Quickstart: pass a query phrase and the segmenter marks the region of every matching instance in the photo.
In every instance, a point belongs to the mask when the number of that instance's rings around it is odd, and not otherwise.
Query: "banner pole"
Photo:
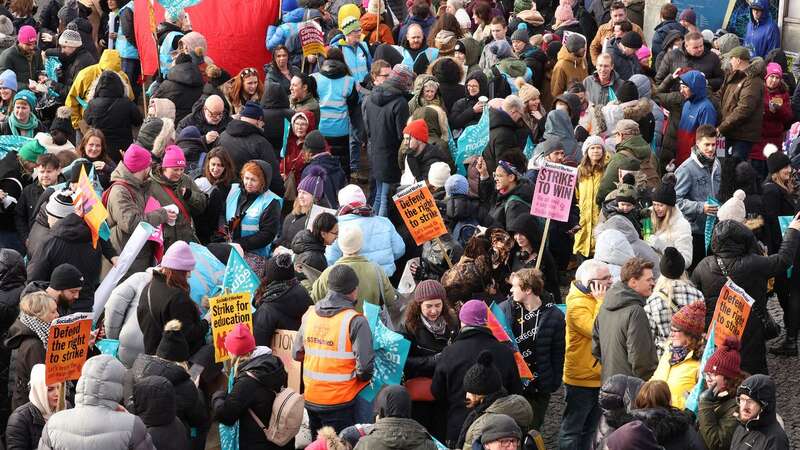
[[[376,32],[377,34],[376,40],[376,44],[382,43],[381,42],[381,34],[380,30],[381,18],[381,0],[377,0],[378,4]],[[369,47],[369,39],[367,39],[367,43]]]
[[[453,268],[453,264],[447,252],[446,248],[443,243],[439,237],[433,239],[442,249],[445,260],[447,263],[449,268]]]
[[[551,219],[547,217],[543,233],[537,256],[537,260],[535,266],[536,270],[540,268],[543,257],[544,248],[548,234]]]

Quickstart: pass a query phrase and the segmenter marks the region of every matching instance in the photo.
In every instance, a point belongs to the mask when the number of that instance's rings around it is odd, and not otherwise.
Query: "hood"
[[[474,97],[470,96],[470,98],[478,99],[481,96],[487,96],[487,98],[489,94],[488,81],[486,75],[481,71],[474,71],[468,75],[465,80],[465,86],[468,81],[475,79],[479,85],[479,91],[478,95]]]
[[[749,3],[750,10],[748,11],[751,19],[751,24],[759,26],[772,22],[772,17],[770,13],[770,4],[769,0],[750,0]],[[756,22],[752,14],[752,7],[756,7],[765,11],[760,22]]]
[[[623,149],[627,149],[638,159],[640,163],[646,161],[650,158],[651,152],[650,146],[640,135],[636,135],[629,138],[623,142],[617,145],[617,152]]]
[[[421,97],[422,92],[425,84],[430,81],[434,81],[438,84],[439,82],[433,75],[429,74],[421,74],[414,79],[412,90],[412,95]],[[442,93],[438,90],[437,91],[436,96],[440,98]]]
[[[135,360],[131,368],[131,371],[135,378],[139,379],[144,377],[156,375],[165,378],[175,386],[182,383],[190,378],[189,374],[180,366],[173,362],[162,359],[154,355],[140,354]]]
[[[605,263],[620,266],[635,256],[634,250],[623,233],[615,229],[608,229],[597,235],[595,255],[595,258]]]
[[[23,324],[19,319],[16,319],[8,330],[4,345],[10,349],[15,349],[19,348],[23,340],[30,338],[39,340],[38,335],[27,326]]]
[[[771,61],[779,64],[784,74],[788,73],[788,62],[787,57],[784,51],[780,47],[772,50],[765,56],[765,61],[768,65]]]
[[[315,304],[315,312],[322,317],[331,317],[343,310],[348,309],[354,309],[355,303],[346,297],[334,291],[328,291],[328,294],[322,299]]]
[[[100,355],[87,359],[81,371],[81,375],[76,387],[75,402],[76,409],[82,406],[95,406],[104,407],[111,410],[116,410],[123,400],[123,381],[126,370],[120,361],[109,355]]]
[[[272,293],[269,289],[273,283],[270,283],[267,287],[267,291],[262,298],[262,302],[278,304],[283,312],[290,316],[301,317],[307,310],[311,303],[310,301],[302,302],[297,299],[307,296],[307,291],[304,295],[305,288],[296,280],[292,280],[289,282],[279,282],[288,288]]]
[[[403,450],[419,448],[424,448],[425,442],[430,442],[430,438],[428,433],[425,428],[413,419],[390,417],[379,419],[375,424],[369,436],[375,436],[381,445],[375,447]]]
[[[674,29],[667,32],[663,41],[662,47],[662,51],[667,52],[672,48],[674,41],[683,37],[683,34],[680,29]]]
[[[146,426],[150,427],[170,425],[176,418],[176,400],[174,387],[166,378],[159,376],[148,376],[137,381],[133,388],[133,403],[134,407],[132,413],[140,417]]]
[[[117,98],[122,98],[125,94],[125,89],[123,81],[117,73],[109,70],[104,70],[99,77],[95,90],[94,97]]]
[[[602,306],[603,309],[610,311],[615,311],[627,308],[633,306],[643,306],[646,300],[639,294],[621,281],[618,281],[609,289],[604,299]]]
[[[373,60],[381,59],[388,62],[392,68],[395,64],[401,64],[403,60],[403,56],[397,51],[393,45],[387,44],[381,44],[376,48]]]
[[[99,61],[99,67],[103,70],[110,70],[115,72],[119,72],[122,70],[121,65],[121,58],[117,50],[105,50],[102,54]]]
[[[630,220],[629,220],[622,215],[617,214],[610,217],[603,223],[597,225],[597,234],[601,233],[607,230],[612,229],[621,232],[625,237],[628,243],[632,244],[640,240],[639,235],[635,227]]]
[[[398,89],[384,84],[374,87],[367,100],[378,106],[385,106],[399,97],[404,99],[404,93]]]
[[[638,122],[653,112],[652,102],[647,98],[641,98],[626,105],[623,103],[623,117],[626,119],[630,119]]]
[[[553,137],[570,140],[571,141],[575,140],[571,119],[569,115],[566,111],[558,109],[553,109],[548,114],[546,119],[544,136],[546,138]]]
[[[265,161],[261,160],[251,160],[256,163],[262,171],[265,181],[265,186],[268,187],[271,185],[272,176],[273,176],[272,166]]]
[[[306,229],[303,229],[295,235],[291,243],[291,249],[294,254],[297,255],[308,252],[317,252],[324,253],[326,246],[321,242],[315,239],[311,231]]]
[[[629,80],[636,85],[638,94],[641,100],[643,98],[650,99],[652,92],[652,84],[650,80],[647,76],[640,74],[636,74],[631,76]]]
[[[667,444],[674,440],[680,440],[686,433],[692,425],[689,417],[681,411],[673,408],[649,408],[647,409],[635,410],[630,413],[634,420],[640,420],[652,430],[655,435],[657,441],[662,444]]]
[[[256,126],[247,122],[241,121],[243,120],[233,119],[228,125],[225,130],[231,136],[244,138],[253,135],[258,135],[263,136],[263,130]]]
[[[26,280],[26,270],[24,260],[20,253],[10,248],[0,249],[0,291],[6,292],[24,285]]]
[[[765,79],[766,71],[766,65],[765,60],[759,57],[751,59],[751,64],[745,70],[745,74],[749,77]]]
[[[570,52],[569,51],[566,46],[562,46],[557,55],[557,60],[559,61],[563,60],[571,63],[575,67],[585,67],[586,61],[585,57],[580,57]]]
[[[520,128],[520,125],[513,121],[513,120],[505,111],[500,108],[491,108],[489,112],[490,129],[505,127],[515,129]]]
[[[530,403],[522,396],[512,394],[495,400],[484,412],[489,413],[504,414],[509,416],[518,423],[526,423],[530,421],[531,415]]]
[[[475,39],[470,37],[466,37],[459,40],[464,45],[465,51],[465,62],[468,67],[471,67],[478,64],[480,60],[482,49],[482,45]]]
[[[752,420],[746,424],[746,428],[750,429],[756,427],[770,425],[776,422],[776,392],[774,382],[768,375],[758,374],[749,377],[741,384],[737,391],[738,394],[745,394],[761,403],[763,409],[757,419]]]
[[[721,55],[725,55],[735,48],[740,45],[741,42],[739,37],[734,33],[727,33],[716,40],[717,45]]]
[[[443,134],[443,128],[439,121],[439,115],[434,106],[430,105],[417,109],[412,116],[412,119],[416,120],[420,118],[424,120],[428,129],[428,133],[429,137],[433,137],[442,138]]]
[[[368,12],[361,16],[359,20],[360,25],[362,29],[362,31],[371,32],[377,29],[378,14]]]
[[[246,376],[253,378],[266,389],[274,391],[278,391],[281,387],[286,385],[288,377],[281,360],[269,352],[252,358],[239,368],[237,378]],[[264,347],[256,347],[259,348],[268,349]]]
[[[262,105],[263,109],[287,109],[290,107],[288,95],[280,85],[276,83],[268,83],[265,88]]]
[[[464,75],[463,70],[453,59],[444,57],[446,58],[440,58],[434,61],[430,70],[433,75],[440,83],[447,84],[458,85],[461,81]]]
[[[299,111],[295,114],[301,114],[307,119],[308,123],[308,128],[307,133],[317,129],[317,119],[312,111],[308,110]]]
[[[598,400],[600,407],[605,411],[629,411],[632,403],[636,397],[644,381],[636,377],[621,374],[617,374],[610,377],[601,387]]]
[[[556,100],[567,104],[569,111],[569,116],[572,122],[573,127],[578,124],[582,110],[582,106],[580,98],[576,94],[570,93],[563,93],[556,98]]]
[[[681,81],[688,86],[692,93],[690,100],[695,101],[701,100],[707,97],[707,84],[706,79],[700,71],[692,70],[681,75],[680,76]]]
[[[511,57],[504,59],[497,63],[499,70],[503,73],[513,78],[520,77],[525,77],[527,73],[528,68],[524,61]]]
[[[143,182],[136,178],[127,168],[124,164],[118,164],[114,170],[111,175],[111,179],[112,183],[116,181],[121,181],[126,183],[130,185],[135,188],[142,188]]]
[[[332,59],[326,59],[321,66],[320,73],[328,78],[333,79],[338,79],[346,76],[349,72],[346,64],[340,61]]]
[[[541,243],[541,237],[543,233],[542,227],[538,220],[533,216],[529,214],[525,214],[514,219],[507,227],[507,231],[510,233],[519,233],[525,236],[531,244],[533,248],[538,250]]]
[[[203,83],[203,79],[199,69],[193,62],[185,62],[174,66],[168,71],[167,79],[174,82],[187,86],[194,87],[202,87]]]
[[[714,228],[711,244],[711,248],[714,254],[725,259],[730,259],[739,258],[746,255],[758,253],[758,244],[752,231],[743,224],[732,220],[725,220],[716,224]]]
[[[410,396],[403,386],[395,385],[390,385],[381,389],[374,401],[374,410],[376,414],[384,418],[410,418],[411,414],[412,404]]]
[[[58,237],[68,242],[79,243],[88,243],[92,241],[91,232],[88,226],[82,218],[76,214],[72,213],[57,222],[51,230],[51,234],[55,237]]]

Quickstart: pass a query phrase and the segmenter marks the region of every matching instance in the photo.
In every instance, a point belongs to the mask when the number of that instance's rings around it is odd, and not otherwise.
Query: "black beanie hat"
[[[770,175],[775,173],[779,171],[785,167],[791,164],[789,157],[781,151],[770,154],[767,160],[768,170]]]
[[[653,191],[652,201],[661,203],[670,206],[676,206],[675,177],[673,174],[669,173],[662,178],[662,183]]]
[[[349,266],[341,264],[335,264],[332,268],[328,275],[327,286],[328,290],[346,295],[351,293],[358,287],[359,281],[358,277],[355,271]]]
[[[324,136],[317,130],[309,132],[305,139],[303,146],[304,149],[315,155],[324,152],[326,148],[326,142]]]
[[[624,34],[621,38],[621,44],[626,47],[633,49],[637,49],[637,50],[643,46],[643,41],[641,36],[637,32],[633,31],[629,31]]]
[[[70,289],[81,288],[83,285],[84,279],[82,274],[78,268],[73,265],[68,263],[64,263],[56,267],[51,274],[49,287],[58,291]]]
[[[637,100],[639,99],[638,87],[637,89],[636,84],[630,81],[624,81],[616,93],[618,101],[622,103]]]
[[[685,270],[685,260],[679,251],[673,247],[666,247],[659,263],[659,268],[662,275],[669,279],[679,279]]]
[[[272,257],[266,262],[265,273],[265,279],[267,283],[278,281],[285,281],[293,279],[295,275],[294,267],[292,263],[291,255],[283,253]]]
[[[63,106],[58,108],[56,112],[56,116],[53,120],[50,127],[50,131],[58,130],[61,131],[71,138],[75,131],[71,123],[71,109],[65,106]]]
[[[169,361],[178,362],[187,362],[190,356],[188,344],[181,329],[183,324],[178,320],[174,319],[166,323],[162,336],[156,351],[156,356]]]
[[[479,355],[475,364],[470,367],[464,376],[463,385],[465,392],[480,395],[488,395],[499,391],[503,388],[501,374],[493,363],[493,356],[488,350],[484,350]]]

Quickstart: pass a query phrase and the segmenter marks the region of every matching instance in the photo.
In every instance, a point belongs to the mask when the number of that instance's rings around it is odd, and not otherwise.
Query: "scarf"
[[[444,336],[446,332],[447,323],[443,315],[440,315],[435,321],[431,322],[426,319],[424,315],[421,315],[420,317],[425,328],[429,331],[435,336],[440,337]]]
[[[669,364],[672,366],[676,365],[681,362],[688,356],[689,350],[687,347],[675,347],[670,344],[670,352],[671,352]]]
[[[699,150],[696,146],[695,148],[695,155],[697,156],[698,160],[704,167],[705,168],[710,171],[713,167],[714,159],[712,158],[708,158],[701,152]]]
[[[342,216],[348,214],[352,214],[364,217],[372,217],[374,214],[372,207],[363,203],[359,202],[353,202],[346,205],[341,206],[337,212],[337,216]]]
[[[33,331],[39,338],[42,342],[46,350],[47,347],[50,324],[46,323],[42,321],[36,317],[28,315],[20,311],[20,319],[21,323]]]
[[[10,129],[13,135],[20,135],[28,137],[33,137],[35,129],[39,127],[39,121],[37,117],[32,113],[30,114],[29,119],[26,123],[21,123],[16,117],[13,113],[6,116],[9,123]],[[20,134],[20,130],[24,132]]]

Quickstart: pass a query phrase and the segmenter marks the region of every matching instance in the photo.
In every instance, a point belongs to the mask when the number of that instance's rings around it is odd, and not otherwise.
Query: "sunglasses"
[[[259,75],[256,69],[251,67],[252,68],[247,68],[243,69],[240,73],[240,78],[244,78],[255,75]]]

